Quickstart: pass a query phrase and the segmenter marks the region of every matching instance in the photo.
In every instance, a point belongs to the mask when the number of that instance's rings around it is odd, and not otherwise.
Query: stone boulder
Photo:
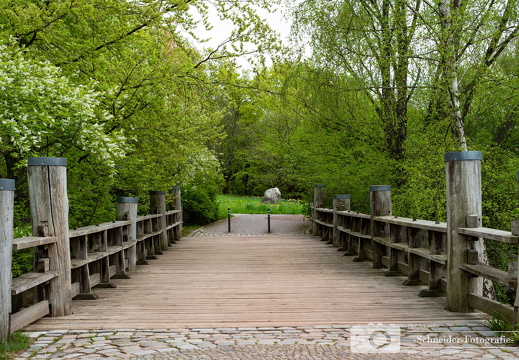
[[[281,193],[279,189],[277,188],[272,188],[267,190],[266,190],[262,199],[262,203],[275,204],[276,204],[280,201],[281,197]]]

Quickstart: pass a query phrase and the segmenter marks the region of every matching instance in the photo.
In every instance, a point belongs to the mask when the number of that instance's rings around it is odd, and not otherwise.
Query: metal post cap
[[[321,188],[323,188],[327,186],[324,184],[314,184],[314,187]]]
[[[348,194],[344,195],[333,195],[333,199],[350,199],[350,195]]]
[[[135,197],[118,197],[116,202],[119,203],[138,203],[139,198]]]
[[[450,152],[445,154],[444,159],[445,162],[458,161],[480,160],[482,160],[482,152],[480,151],[462,151],[458,152]]]
[[[67,160],[66,158],[58,157],[31,157],[33,158],[28,158],[28,166],[67,166]]]
[[[370,186],[370,191],[391,191],[391,185],[372,185],[374,186]]]
[[[15,189],[15,180],[13,179],[0,179],[0,191],[14,191]]]

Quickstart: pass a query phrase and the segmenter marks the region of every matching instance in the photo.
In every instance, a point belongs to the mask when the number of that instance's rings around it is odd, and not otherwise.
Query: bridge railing
[[[13,234],[14,194],[15,187],[14,180],[0,179],[0,310],[0,342],[8,341],[11,333],[45,316],[61,316],[70,314],[72,309],[72,299],[98,299],[93,287],[117,287],[110,281],[117,278],[128,279],[138,264],[145,264],[165,251],[182,236],[182,220],[180,188],[175,186],[171,193],[171,210],[166,210],[166,192],[150,191],[150,204],[152,215],[137,216],[139,198],[123,197],[117,199],[115,221],[78,228],[69,229],[68,218],[68,201],[66,189],[66,158],[30,158],[28,172],[33,236],[15,239]],[[11,271],[12,251],[34,248],[35,270],[13,279]]]
[[[477,152],[447,153],[445,157],[447,180],[447,222],[441,222],[399,217],[392,214],[390,186],[370,186],[371,214],[363,214],[350,210],[350,195],[334,195],[333,200],[333,209],[324,208],[326,193],[325,185],[314,185],[313,223],[314,234],[353,257],[353,261],[371,261],[374,268],[386,269],[385,276],[405,276],[404,285],[425,285],[418,295],[423,297],[446,296],[446,310],[460,312],[470,312],[476,310],[502,318],[514,324],[518,322],[519,305],[518,278],[517,270],[508,272],[492,267],[485,262],[483,240],[505,242],[511,244],[519,244],[519,223],[514,221],[511,232],[481,227],[481,153]],[[483,290],[485,280],[515,288],[516,298],[514,305],[503,304],[487,296]]]

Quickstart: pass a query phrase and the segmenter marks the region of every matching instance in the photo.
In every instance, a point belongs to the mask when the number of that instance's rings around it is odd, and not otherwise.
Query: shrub
[[[182,192],[183,216],[183,220],[186,225],[191,225],[195,224],[200,225],[205,225],[218,219],[218,204],[216,200],[216,196],[217,194],[209,189],[199,188],[184,188]]]

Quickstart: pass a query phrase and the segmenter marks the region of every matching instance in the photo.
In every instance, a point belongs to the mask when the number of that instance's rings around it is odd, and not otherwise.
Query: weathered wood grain
[[[32,237],[27,237],[14,239],[12,248],[14,249],[12,250],[20,250],[28,248],[32,248],[37,246],[51,244],[55,243],[58,239],[55,237],[36,237],[30,236]]]
[[[45,223],[48,228],[48,236],[53,236],[59,239],[49,250],[50,264],[50,270],[58,272],[58,277],[51,281],[49,287],[49,301],[52,305],[51,316],[63,316],[71,313],[71,265],[69,239],[67,182],[66,171],[66,160],[59,158],[50,158],[62,160],[58,165],[46,165],[46,158],[29,158],[28,177],[29,193],[33,236],[39,236],[38,226]],[[42,159],[41,164],[33,161],[36,159]]]
[[[350,199],[350,195],[334,195],[333,198],[333,244],[336,248],[342,246],[341,239],[341,233],[338,228],[342,223],[341,219],[338,214],[339,211],[346,211],[350,210],[351,203]]]
[[[0,343],[4,343],[8,341],[10,337],[9,319],[12,308],[11,297],[11,285],[12,274],[11,270],[12,258],[12,243],[14,236],[13,228],[14,206],[14,180],[6,179],[0,179],[3,186],[0,187],[0,306]]]
[[[117,199],[116,212],[116,220],[127,220],[131,221],[123,236],[126,236],[125,240],[136,241],[137,239],[137,228],[136,224],[138,205],[138,198],[127,198],[121,197]],[[137,264],[137,254],[136,245],[131,247],[130,247],[125,251],[125,255],[129,262],[129,271],[135,271]]]
[[[483,240],[469,242],[468,237],[459,233],[458,229],[467,227],[467,215],[476,215],[479,220],[479,226],[481,226],[482,209],[481,190],[481,153],[475,152],[446,153],[447,223],[448,260],[447,265],[447,293],[446,302],[448,310],[467,312],[471,310],[469,303],[469,292],[482,296],[483,278],[469,278],[461,266],[467,263],[467,249],[479,250],[480,262],[483,262]]]
[[[12,315],[11,320],[11,332],[16,331],[33,322],[49,314],[49,301],[43,300],[32,306],[22,310]]]
[[[164,251],[168,250],[168,240],[166,230],[166,193],[161,191],[151,191],[150,194],[150,208],[152,213],[160,214],[161,216],[158,222],[158,226],[160,230],[160,242],[160,250]]]
[[[408,287],[401,285],[405,277],[383,277],[384,270],[374,269],[367,263],[355,263],[334,248],[310,236],[234,236],[220,237],[184,238],[150,266],[139,266],[130,280],[113,280],[117,289],[95,289],[99,299],[95,301],[73,301],[73,314],[60,318],[45,318],[25,328],[29,330],[121,328],[149,328],[255,326],[362,324],[371,322],[394,323],[409,323],[459,321],[482,318],[486,316],[479,313],[470,314],[446,312],[444,298],[422,298],[418,296],[421,286]]]
[[[167,241],[173,242],[181,238],[183,233],[183,227],[182,223],[183,219],[182,209],[181,194],[181,189],[179,186],[175,186],[171,191],[171,200],[172,198],[171,207],[172,209],[178,211],[175,215],[174,220],[175,223],[180,223],[180,225],[174,228],[172,236],[174,238]]]
[[[389,237],[389,224],[382,222],[378,222],[374,220],[374,217],[379,216],[391,216],[392,210],[391,190],[390,186],[371,186],[370,191],[370,210],[371,208],[370,234],[374,237],[379,237],[384,238]],[[379,243],[373,241],[373,268],[382,269],[382,256],[385,256],[388,251]],[[389,250],[390,256],[396,256],[396,253],[392,254]]]
[[[470,236],[478,238],[482,238],[497,241],[503,242],[511,244],[519,244],[519,237],[514,235],[510,232],[488,228],[482,227],[477,227],[475,228],[459,228],[458,231],[461,234]]]
[[[11,288],[12,290],[12,295],[16,295],[28,290],[53,279],[58,276],[58,271],[50,271],[45,273],[33,272],[29,272],[25,274],[13,279]]]

